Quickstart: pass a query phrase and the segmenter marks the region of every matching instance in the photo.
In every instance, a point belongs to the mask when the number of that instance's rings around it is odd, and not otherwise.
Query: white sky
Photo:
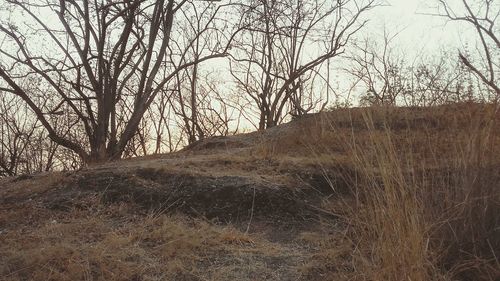
[[[397,38],[394,40],[394,44],[410,52],[423,50],[430,52],[442,49],[451,50],[456,49],[462,46],[464,41],[470,42],[475,40],[474,33],[466,32],[467,27],[457,22],[447,22],[444,18],[428,15],[431,13],[437,13],[437,0],[385,0],[387,6],[378,7],[371,11],[369,17],[371,24],[364,30],[364,34],[383,35],[384,25],[390,34],[401,31]]]

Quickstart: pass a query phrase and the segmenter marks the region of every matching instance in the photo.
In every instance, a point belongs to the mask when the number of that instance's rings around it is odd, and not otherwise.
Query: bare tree
[[[396,105],[396,100],[400,95],[404,95],[407,90],[407,80],[411,77],[405,71],[405,59],[395,51],[391,43],[398,34],[389,34],[385,29],[381,45],[378,40],[372,39],[365,39],[360,44],[356,44],[350,60],[353,65],[345,70],[355,78],[354,87],[361,85],[364,87],[365,94],[361,98],[361,104],[378,105]]]
[[[203,56],[189,59],[176,56],[180,63],[171,62],[171,37],[176,31],[177,14],[191,1],[158,0],[100,1],[48,1],[41,3],[19,0],[6,0],[11,15],[0,20],[0,33],[8,40],[0,51],[0,74],[7,86],[1,89],[19,96],[29,106],[54,142],[75,152],[87,163],[99,162],[120,158],[128,143],[137,133],[142,117],[165,85],[181,71],[186,68],[212,58],[224,56],[233,37],[220,35],[225,41]],[[24,77],[40,78],[53,97],[60,101],[53,107],[49,108],[28,92],[19,81]],[[70,111],[75,120],[75,127],[85,132],[84,140],[76,129],[63,136],[55,128],[55,123],[60,121],[54,113],[59,113],[63,108]],[[210,4],[214,6],[207,22],[214,22],[219,10],[231,4]],[[30,22],[22,23],[18,18],[29,18]],[[197,37],[207,30],[202,29]],[[120,112],[126,109],[130,112]]]
[[[63,152],[58,145],[47,138],[47,134],[36,118],[31,114],[28,106],[20,101],[18,97],[9,93],[4,93],[0,92],[0,176],[12,176],[52,170],[58,167],[64,169],[65,160],[59,157]]]
[[[489,91],[482,91],[480,83],[476,80],[471,71],[460,62],[456,61],[448,52],[443,52],[431,58],[421,57],[411,65],[407,66],[406,74],[407,76],[407,89],[402,97],[402,104],[409,106],[429,106],[457,102],[486,101],[492,101],[491,97],[484,94]]]
[[[383,37],[370,37],[355,45],[349,58],[351,63],[344,70],[354,78],[352,87],[360,87],[364,93],[360,98],[360,105],[383,105],[428,106],[456,102],[483,100],[492,100],[478,90],[478,86],[472,77],[472,73],[467,67],[450,56],[449,52],[441,51],[437,54],[429,56],[420,51],[414,58],[405,52],[394,47],[393,40],[398,37],[398,32],[391,35],[385,29]]]
[[[177,92],[173,106],[175,113],[181,117],[183,125],[183,131],[188,135],[188,144],[200,139],[204,139],[205,134],[200,125],[200,112],[198,108],[200,96],[200,78],[201,66],[198,62],[176,74],[175,87]],[[174,45],[179,49],[184,49],[178,45],[186,45],[186,42],[193,41],[185,51],[184,59],[193,58],[196,60],[220,42],[213,40],[217,35],[216,26],[210,26],[205,23],[206,19],[206,14],[212,14],[210,5],[193,5],[190,8],[191,13],[187,11],[183,13],[184,17],[183,25],[181,29],[183,33],[178,39],[174,41]],[[203,30],[206,30],[202,36],[198,36]]]
[[[497,97],[500,97],[500,29],[498,25],[498,21],[500,16],[500,2],[493,0],[461,0],[461,5],[455,5],[451,1],[443,0],[439,0],[439,5],[440,15],[454,21],[466,23],[474,28],[479,38],[478,56],[477,58],[463,51],[459,51],[459,57],[461,62],[465,65],[487,85],[496,93]]]
[[[187,143],[191,143],[215,135],[226,135],[230,132],[229,128],[231,101],[221,96],[221,89],[215,85],[224,83],[220,78],[214,78],[220,71],[214,70],[214,65],[205,68],[203,64],[196,63],[191,66],[179,71],[169,87],[173,89],[174,93],[169,93],[171,108],[178,118],[176,125],[180,128]],[[180,63],[191,58],[197,59],[217,48],[222,40],[218,37],[220,33],[217,29],[221,27],[214,23],[207,22],[207,15],[213,14],[213,5],[199,3],[190,3],[189,8],[182,11],[183,19],[179,29],[183,32],[177,37],[172,39],[172,48],[178,50],[183,54]],[[225,20],[219,23],[223,25],[233,25],[239,21],[225,13]],[[224,65],[222,61],[218,61],[215,65]]]
[[[36,130],[36,122],[32,122],[27,118],[20,124],[15,112],[21,109],[16,103],[15,97],[10,98],[3,94],[0,103],[0,176],[13,176],[18,174],[19,170],[21,170],[20,166],[29,143]]]
[[[243,18],[250,26],[240,37],[238,47],[232,54],[231,72],[239,87],[253,102],[259,109],[259,129],[265,129],[276,125],[284,119],[289,105],[291,113],[300,114],[306,111],[302,106],[301,96],[304,92],[304,83],[311,78],[312,74],[326,62],[342,53],[351,36],[366,24],[360,17],[365,12],[374,6],[374,1],[341,0],[337,1],[312,0],[280,1],[254,0],[243,6],[241,13]]]
[[[164,152],[171,152],[177,149],[181,142],[180,138],[174,141],[174,133],[171,124],[173,119],[172,104],[171,105],[172,94],[176,94],[176,92],[164,89],[162,94],[156,99],[148,110],[146,118],[151,121],[154,133],[154,138],[153,153],[158,154]],[[167,150],[163,148],[167,146]]]

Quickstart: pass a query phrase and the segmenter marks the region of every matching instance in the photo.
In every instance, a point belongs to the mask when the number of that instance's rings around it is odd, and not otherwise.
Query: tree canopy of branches
[[[481,82],[477,81],[467,67],[455,59],[456,56],[442,50],[426,56],[421,53],[413,57],[403,50],[395,48],[394,40],[400,33],[389,34],[385,29],[383,36],[373,36],[356,43],[351,50],[352,54],[348,59],[350,63],[344,68],[354,79],[351,87],[360,90],[360,104],[366,106],[378,105],[391,106],[430,106],[452,102],[477,101],[491,100],[488,91],[482,91]]]
[[[0,54],[0,77],[5,81],[0,91],[13,93],[25,102],[48,133],[52,141],[77,153],[85,163],[99,162],[120,158],[128,143],[136,134],[143,116],[163,88],[184,69],[212,58],[224,56],[235,33],[226,25],[216,26],[218,12],[230,5],[204,1],[194,4],[188,0],[177,1],[167,0],[90,1],[86,0],[57,1],[53,0],[36,2],[20,0],[6,0],[2,18],[0,22],[0,34],[4,39]],[[180,18],[192,12],[193,7],[206,5],[200,26],[181,43],[173,44],[172,39],[181,32],[177,24]],[[210,30],[217,42],[193,58],[186,55],[201,36]],[[27,77],[43,81],[43,86],[39,92],[29,91],[22,82]],[[63,118],[70,119],[70,129],[63,131],[57,129],[57,124]],[[48,98],[55,99],[55,103],[43,103]]]
[[[282,0],[273,1],[261,0],[254,0],[242,5],[241,16],[248,25],[238,38],[238,43],[232,54],[231,72],[237,83],[240,90],[245,93],[259,109],[259,120],[258,129],[264,129],[277,125],[289,111],[297,115],[307,112],[302,103],[302,97],[305,82],[327,61],[341,54],[352,36],[366,23],[361,18],[362,14],[374,6],[374,1],[341,0],[337,1],[315,0],[308,1],[304,0],[290,1]]]
[[[479,38],[479,43],[477,49],[477,57],[473,56],[464,50],[459,52],[460,61],[465,65],[497,94],[497,99],[500,95],[500,26],[498,26],[500,14],[500,2],[493,0],[463,0],[454,2],[445,0],[439,0],[440,15],[445,17],[453,21],[462,22],[472,26]]]

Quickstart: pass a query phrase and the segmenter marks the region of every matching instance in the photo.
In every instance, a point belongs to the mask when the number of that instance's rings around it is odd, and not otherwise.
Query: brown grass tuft
[[[351,278],[358,280],[496,280],[500,277],[500,198],[500,146],[499,113],[496,106],[480,106],[460,107],[461,111],[427,112],[428,116],[419,112],[406,115],[394,115],[394,109],[377,109],[368,112],[362,117],[367,130],[357,132],[354,128],[349,134],[343,136],[342,150],[347,152],[356,172],[345,177],[352,187],[351,196],[335,206],[335,211],[345,213],[352,249]],[[330,122],[331,131],[341,131],[336,119]],[[334,146],[332,155],[340,148]],[[359,124],[359,116],[352,122]],[[416,124],[415,115],[422,122]],[[332,157],[332,162],[337,162],[336,158]]]

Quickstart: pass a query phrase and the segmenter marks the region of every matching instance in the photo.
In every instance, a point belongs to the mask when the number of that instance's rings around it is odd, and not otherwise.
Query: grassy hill
[[[499,280],[500,273],[500,114],[496,105],[460,104],[426,108],[366,108],[344,109],[306,116],[266,131],[201,140],[176,153],[125,160],[86,168],[79,171],[41,174],[0,179],[0,280]]]

